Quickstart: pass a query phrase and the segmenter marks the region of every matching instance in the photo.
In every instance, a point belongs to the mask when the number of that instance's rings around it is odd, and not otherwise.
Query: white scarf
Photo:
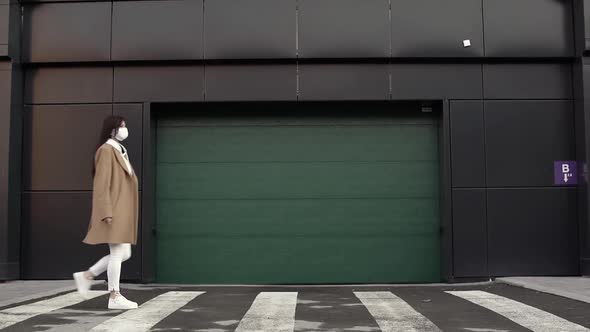
[[[112,146],[120,153],[124,160],[127,167],[127,170],[130,175],[132,175],[133,171],[130,163],[128,158],[127,149],[124,148],[122,144],[118,142],[113,139],[108,139],[106,143]],[[125,149],[125,151],[122,150]]]

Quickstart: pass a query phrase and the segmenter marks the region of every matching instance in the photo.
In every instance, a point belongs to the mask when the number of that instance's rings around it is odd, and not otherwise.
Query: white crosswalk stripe
[[[236,332],[293,332],[295,323],[295,315],[298,292],[261,292],[256,298],[250,308],[237,327]]]
[[[370,313],[374,318],[383,332],[429,332],[440,331],[440,329],[424,316],[416,311],[408,304],[403,300],[390,292],[353,292],[365,306]]]
[[[49,313],[56,310],[71,306],[90,299],[106,294],[106,291],[89,291],[87,298],[81,297],[77,292],[73,292],[45,300],[40,301],[7,309],[0,311],[0,329],[8,327],[36,316]]]
[[[147,331],[170,314],[184,306],[198,296],[206,292],[175,291],[171,291],[158,296],[143,304],[137,309],[127,311],[115,317],[110,319],[95,327],[90,331],[110,332],[114,331],[133,332],[142,332]]]
[[[589,331],[589,329],[544,311],[522,303],[497,295],[482,291],[446,291],[448,293],[461,298],[488,309],[509,319],[518,324],[535,332],[564,332]]]

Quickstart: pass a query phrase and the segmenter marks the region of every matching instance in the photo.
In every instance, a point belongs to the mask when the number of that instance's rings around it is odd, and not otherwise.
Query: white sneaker
[[[113,298],[109,297],[108,309],[125,310],[134,309],[138,308],[138,304],[135,302],[127,300],[125,297],[120,294],[117,294],[115,298]]]
[[[78,291],[80,295],[81,295],[85,298],[87,298],[88,292],[90,289],[92,283],[93,282],[84,276],[84,272],[78,272],[73,274],[73,278],[75,282]]]

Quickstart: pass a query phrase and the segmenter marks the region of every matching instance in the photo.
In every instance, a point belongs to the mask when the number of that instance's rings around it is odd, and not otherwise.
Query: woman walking
[[[131,256],[131,244],[136,245],[138,224],[138,179],[130,163],[126,148],[121,143],[129,136],[124,117],[110,116],[105,119],[98,148],[94,157],[92,211],[88,232],[83,242],[87,244],[108,244],[111,253],[104,257],[86,271],[74,273],[74,279],[78,290],[84,297],[89,290],[93,279],[106,271],[108,280],[108,289],[110,293],[108,309],[137,309],[137,303],[127,300],[120,292],[119,284],[122,262],[128,260]]]

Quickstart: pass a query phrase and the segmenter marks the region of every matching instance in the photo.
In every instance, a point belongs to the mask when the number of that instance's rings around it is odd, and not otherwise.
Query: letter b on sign
[[[570,168],[568,164],[563,164],[562,167],[562,172],[565,173],[570,173]]]

